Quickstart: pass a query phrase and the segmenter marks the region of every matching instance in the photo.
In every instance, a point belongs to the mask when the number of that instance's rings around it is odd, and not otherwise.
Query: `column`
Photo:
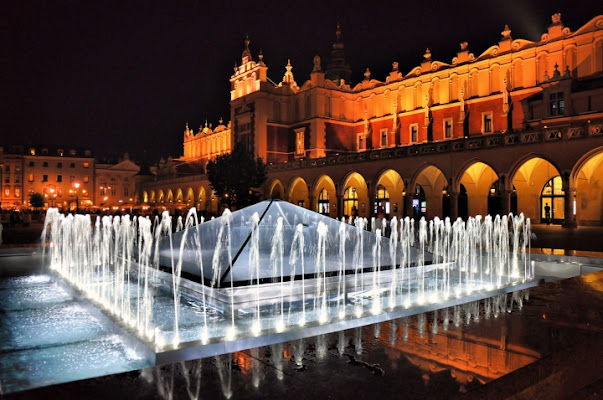
[[[503,215],[507,215],[510,213],[511,209],[511,191],[507,190],[503,190],[502,193],[502,213]]]
[[[450,192],[450,218],[451,222],[454,222],[458,217],[458,201],[459,193],[455,191],[451,191],[453,192]]]
[[[573,207],[575,196],[576,189],[569,187],[569,184],[566,185],[565,179],[563,182],[564,190],[564,220],[562,223],[562,227],[567,228],[573,228],[577,227],[576,219],[573,211]]]
[[[368,209],[368,218],[370,224],[371,218],[375,217],[374,203],[375,201],[375,194],[373,193],[369,193],[368,196],[368,200],[369,204],[367,205]]]
[[[413,215],[412,208],[412,203],[413,197],[411,193],[407,192],[405,196],[403,197],[404,207],[404,216],[407,217],[411,217],[411,219]]]
[[[337,219],[341,219],[341,218],[343,215],[343,197],[341,194],[337,194],[336,196],[337,200]]]
[[[309,195],[309,210],[317,212],[316,205],[316,197],[312,195]]]

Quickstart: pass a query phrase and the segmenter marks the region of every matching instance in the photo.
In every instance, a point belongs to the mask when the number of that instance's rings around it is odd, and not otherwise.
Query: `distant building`
[[[94,205],[105,211],[114,211],[121,210],[125,211],[134,205],[134,201],[136,188],[136,176],[140,170],[140,166],[130,160],[128,153],[125,153],[123,157],[116,163],[97,163],[95,171],[95,188]]]
[[[171,161],[169,173],[140,181],[139,200],[153,205],[194,204],[198,209],[217,214],[219,206],[204,174],[177,174],[176,165],[195,163],[201,165],[240,142],[269,164],[269,180],[263,189],[265,197],[278,197],[333,217],[351,216],[356,210],[361,217],[374,217],[378,205],[384,206],[387,216],[464,217],[478,215],[522,212],[536,223],[544,220],[547,204],[551,209],[551,220],[566,226],[603,224],[603,16],[597,16],[576,31],[564,26],[559,13],[538,42],[512,38],[510,27],[503,28],[499,41],[480,54],[472,53],[467,42],[462,42],[456,56],[449,62],[437,61],[427,48],[420,64],[404,74],[394,60],[390,74],[380,81],[366,68],[362,82],[350,82],[351,70],[345,59],[342,30],[337,26],[332,52],[325,71],[320,56],[315,56],[310,78],[298,86],[289,61],[279,84],[270,79],[261,53],[254,59],[247,38],[240,62],[231,78],[230,122],[225,126],[220,123],[222,137],[216,137],[217,130],[194,134],[186,126],[183,157]],[[230,144],[223,143],[230,135]]]
[[[41,193],[44,197],[46,206],[52,206],[67,210],[76,209],[76,199],[82,209],[93,205],[94,191],[94,177],[95,161],[91,149],[57,146],[16,146],[4,147],[2,157],[3,168],[2,183],[2,209],[14,209],[29,208],[29,196],[34,193]]]

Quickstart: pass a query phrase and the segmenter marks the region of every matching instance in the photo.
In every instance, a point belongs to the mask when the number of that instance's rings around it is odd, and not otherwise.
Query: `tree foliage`
[[[253,159],[252,155],[242,144],[237,143],[230,154],[219,156],[214,160],[209,162],[207,166],[207,173],[210,185],[213,190],[220,199],[221,202],[230,208],[241,208],[256,203],[260,198],[260,194],[259,189],[266,180],[266,167],[261,158]]]
[[[44,205],[44,197],[39,193],[32,193],[30,196],[29,201],[30,205],[35,209],[39,209],[43,207]]]

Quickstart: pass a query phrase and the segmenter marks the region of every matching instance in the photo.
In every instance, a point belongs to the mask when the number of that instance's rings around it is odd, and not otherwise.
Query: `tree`
[[[32,193],[30,196],[29,202],[32,207],[36,210],[41,209],[44,205],[44,197],[39,193]]]
[[[230,154],[218,156],[215,160],[209,162],[207,166],[207,173],[211,188],[220,199],[221,202],[230,208],[239,208],[256,203],[260,197],[259,189],[266,180],[266,167],[261,158],[253,159],[252,155],[241,143],[237,143]]]

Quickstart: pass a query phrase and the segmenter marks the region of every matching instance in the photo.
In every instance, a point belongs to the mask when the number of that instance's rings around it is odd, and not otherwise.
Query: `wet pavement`
[[[56,398],[62,399],[79,398],[215,399],[220,398],[247,399],[294,397],[300,399],[347,399],[402,398],[406,399],[445,398],[476,399],[493,398],[596,398],[601,395],[603,340],[603,271],[546,284],[529,290],[529,300],[516,297],[510,313],[512,296],[506,296],[506,302],[489,301],[406,318],[332,334],[230,354],[42,388],[5,396],[13,399]]]

